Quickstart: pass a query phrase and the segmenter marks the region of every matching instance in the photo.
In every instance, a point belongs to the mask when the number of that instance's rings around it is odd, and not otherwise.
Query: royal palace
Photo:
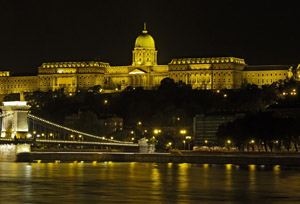
[[[280,80],[288,79],[292,77],[299,78],[297,73],[299,66],[295,67],[288,65],[274,65],[252,66],[247,65],[244,59],[233,57],[192,58],[178,58],[172,59],[170,63],[166,65],[157,65],[157,52],[154,39],[148,32],[145,25],[142,33],[136,38],[134,49],[132,52],[132,64],[127,66],[110,66],[110,63],[95,61],[73,62],[58,62],[44,63],[39,67],[37,76],[10,76],[9,71],[0,71],[0,95],[6,95],[11,93],[15,93],[41,91],[53,91],[63,89],[65,93],[74,93],[83,89],[87,89],[101,85],[101,91],[106,92],[120,91],[129,86],[133,87],[142,87],[145,89],[154,89],[159,86],[161,81],[165,78],[171,78],[176,82],[181,81],[192,86],[193,89],[204,89],[208,90],[229,89],[239,89],[245,84],[255,84],[259,86],[271,84]]]

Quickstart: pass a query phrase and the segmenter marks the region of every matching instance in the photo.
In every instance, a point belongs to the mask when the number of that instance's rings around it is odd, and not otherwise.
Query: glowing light
[[[111,139],[113,140],[114,138],[112,135]]]
[[[180,130],[180,134],[186,134],[187,132],[187,131],[183,129],[184,130]]]
[[[231,140],[227,140],[227,143],[230,144],[231,144]]]
[[[140,121],[136,124],[141,125],[142,125],[142,122]]]
[[[32,136],[32,135],[28,133],[27,136],[27,138],[31,138]]]
[[[203,142],[208,143],[208,140],[206,140]]]
[[[133,137],[131,139],[133,142],[135,138]]]
[[[1,132],[1,137],[5,137],[6,135],[6,133],[5,132]]]

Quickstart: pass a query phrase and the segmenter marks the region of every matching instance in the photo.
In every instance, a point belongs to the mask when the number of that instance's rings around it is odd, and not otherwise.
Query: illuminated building
[[[260,87],[263,85],[269,85],[280,80],[284,80],[293,76],[293,73],[292,66],[284,65],[265,65],[261,66],[247,66],[243,71],[243,75],[244,83],[252,84],[256,84]]]
[[[58,90],[63,88],[65,93],[70,93],[79,91],[82,89],[88,89],[98,85],[101,86],[101,91],[108,92],[120,91],[129,86],[133,87],[142,87],[145,89],[152,89],[157,87],[164,78],[170,77],[176,82],[183,82],[190,85],[194,89],[237,89],[241,88],[243,84],[255,84],[259,86],[270,84],[274,82],[293,77],[291,66],[270,65],[266,66],[248,66],[244,59],[233,57],[192,58],[178,58],[172,59],[168,65],[157,65],[157,51],[155,47],[155,42],[153,38],[146,29],[145,24],[143,31],[136,39],[134,49],[132,52],[132,64],[128,66],[110,66],[109,63],[96,61],[78,62],[58,62],[44,63],[39,67],[37,76],[10,76],[8,71],[0,71],[0,95],[6,95],[12,93]],[[300,76],[297,71],[296,76]]]

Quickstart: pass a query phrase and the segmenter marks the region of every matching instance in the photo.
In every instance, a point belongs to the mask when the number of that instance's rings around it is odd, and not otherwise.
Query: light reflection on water
[[[296,168],[286,168],[279,166],[262,166],[256,165],[240,166],[228,164],[224,165],[194,164],[183,163],[179,164],[171,163],[139,163],[135,162],[125,163],[112,162],[74,163],[10,163],[0,162],[0,203],[22,204],[27,203],[33,204],[38,203],[140,203],[201,203],[259,203],[263,201],[267,203],[293,203],[300,202],[300,170]]]

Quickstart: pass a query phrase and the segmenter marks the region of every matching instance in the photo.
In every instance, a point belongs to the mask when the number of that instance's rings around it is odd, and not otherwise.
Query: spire
[[[141,32],[145,34],[149,32],[146,30],[146,22],[144,22],[144,30]]]

